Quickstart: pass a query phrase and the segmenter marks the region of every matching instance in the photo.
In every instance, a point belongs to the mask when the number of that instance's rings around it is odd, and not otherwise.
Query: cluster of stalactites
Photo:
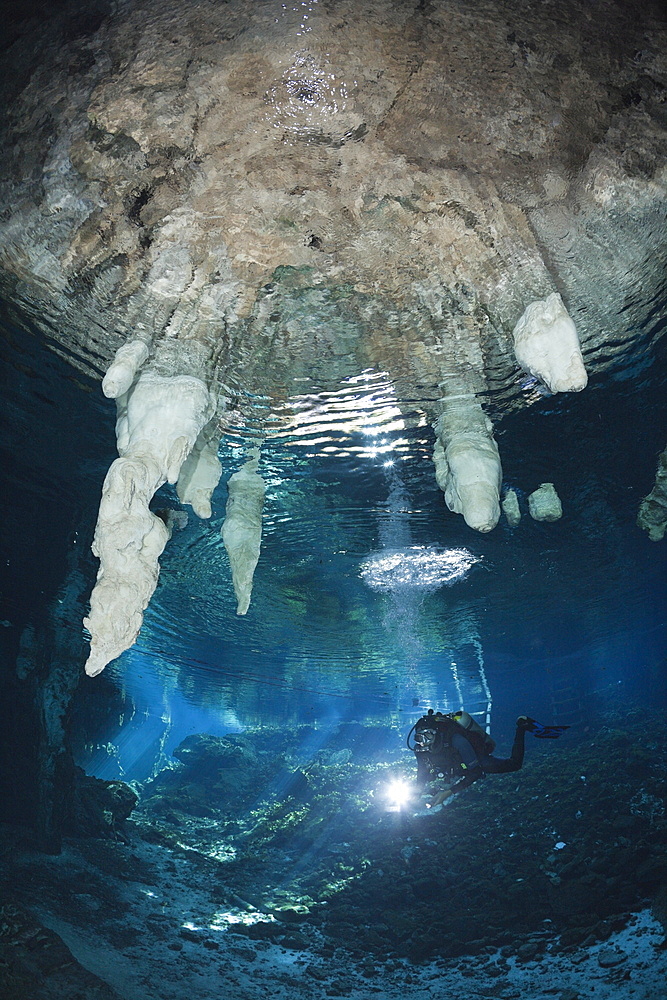
[[[117,400],[118,416],[116,430],[119,455],[105,480],[93,548],[101,563],[86,625],[91,635],[91,651],[85,670],[94,676],[135,641],[143,620],[143,613],[157,585],[160,556],[170,535],[172,524],[149,510],[150,499],[165,482],[175,483],[181,503],[190,504],[200,517],[211,517],[211,496],[222,474],[217,455],[219,434],[215,413],[216,402],[202,378],[185,375],[166,376],[141,369],[151,350],[147,341],[137,338],[120,347],[103,381],[104,394]],[[479,382],[484,380],[479,357],[470,357],[463,366],[472,375],[459,379],[443,396],[437,421],[434,457],[436,477],[449,509],[462,515],[471,528],[488,533],[500,517],[501,464],[491,422],[479,402]],[[513,330],[517,362],[553,391],[579,391],[587,380],[575,327],[556,292],[529,305]],[[265,485],[258,473],[259,452],[255,450],[242,468],[230,478],[222,538],[230,559],[238,615],[247,613],[261,542],[261,525]],[[545,484],[528,499],[533,518],[552,521],[560,515],[560,503],[550,484]],[[517,518],[518,507],[507,494],[502,504],[510,523]],[[431,302],[431,307],[440,312],[441,304]]]
[[[443,491],[448,509],[462,515],[470,528],[487,533],[497,525],[501,509],[500,494],[502,479],[501,462],[490,419],[484,412],[478,397],[483,375],[480,364],[466,382],[465,374],[457,380],[456,389],[445,393],[440,402],[440,414],[434,425],[436,437],[433,457],[436,469],[436,481]],[[527,307],[513,330],[515,357],[523,369],[542,381],[553,392],[582,390],[588,382],[576,329],[559,295],[554,292],[542,300],[536,300]],[[560,501],[552,484],[545,483],[529,497],[529,511],[535,520],[555,521],[563,514]],[[509,490],[501,504],[510,525],[518,524],[520,514],[516,494]]]
[[[532,493],[528,497],[528,507],[530,515],[535,521],[552,522],[561,518],[563,513],[561,501],[553,483],[543,483]],[[514,489],[507,489],[502,501],[502,508],[509,526],[515,527],[521,522],[521,512],[518,495]]]
[[[215,399],[201,378],[185,375],[167,376],[140,370],[149,355],[149,344],[138,338],[120,347],[103,381],[103,393],[117,402],[116,436],[119,458],[114,461],[105,479],[92,549],[100,561],[96,584],[91,595],[89,616],[83,622],[92,637],[86,671],[92,677],[133,644],[142,625],[144,612],[156,588],[159,574],[159,560],[175,524],[187,518],[172,511],[151,512],[149,503],[164,482],[175,484],[179,499],[203,519],[211,516],[211,497],[222,475],[218,454],[220,434]],[[228,480],[229,498],[221,534],[230,559],[238,614],[247,614],[261,541],[261,522],[265,485],[258,473],[259,449],[255,448],[246,464]]]

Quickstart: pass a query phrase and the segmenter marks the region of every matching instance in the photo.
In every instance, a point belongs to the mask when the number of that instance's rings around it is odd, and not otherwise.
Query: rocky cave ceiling
[[[484,401],[491,390],[509,407],[529,406],[537,383],[552,392],[582,390],[590,375],[639,348],[646,350],[664,282],[665,189],[664,130],[665,29],[657,5],[610,2],[498,0],[240,2],[155,0],[80,3],[64,1],[45,12],[25,5],[10,27],[2,77],[8,116],[3,129],[0,207],[1,288],[16,317],[43,332],[74,365],[102,375],[104,393],[118,402],[118,455],[105,481],[94,548],[102,563],[86,623],[93,639],[87,670],[93,675],[135,641],[172,526],[148,508],[163,483],[176,483],[180,499],[205,518],[220,474],[217,445],[225,433],[247,436],[247,461],[231,480],[223,537],[232,566],[239,613],[246,613],[261,537],[261,440],[295,419],[295,384],[310,377],[324,390],[366,371],[383,372],[434,428],[434,472],[448,506],[476,530],[490,531],[513,500],[501,497],[501,459]],[[249,413],[257,397],[265,401],[262,421]]]

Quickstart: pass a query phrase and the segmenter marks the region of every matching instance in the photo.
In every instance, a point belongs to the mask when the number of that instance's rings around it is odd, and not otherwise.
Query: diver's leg
[[[525,745],[525,725],[517,724],[514,740],[510,756],[508,759],[501,759],[488,755],[480,757],[480,763],[483,769],[487,773],[507,773],[519,770],[523,765]]]
[[[521,769],[524,758],[526,725],[521,721],[517,721],[514,740],[510,756],[510,758],[516,765],[515,770]]]

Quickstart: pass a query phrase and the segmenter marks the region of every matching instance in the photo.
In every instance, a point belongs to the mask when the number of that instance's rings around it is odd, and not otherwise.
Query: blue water
[[[513,719],[525,710],[547,721],[580,723],[596,713],[627,702],[664,704],[665,564],[662,547],[635,526],[639,501],[651,490],[665,423],[665,350],[658,345],[641,370],[594,375],[588,390],[575,396],[543,397],[529,408],[495,415],[505,479],[523,498],[544,480],[556,483],[565,514],[557,524],[538,524],[525,515],[517,529],[502,523],[489,535],[476,534],[446,508],[434,480],[428,427],[383,431],[374,455],[367,430],[333,426],[327,456],[287,433],[265,442],[260,469],[268,485],[260,559],[249,614],[238,618],[220,531],[226,499],[225,481],[240,465],[238,440],[222,440],[223,478],[213,498],[213,517],[207,522],[190,515],[187,527],[174,535],[163,556],[160,581],[136,645],[108,668],[103,679],[83,679],[73,713],[72,739],[81,764],[98,777],[142,780],[169,760],[171,750],[190,732],[240,732],[249,727],[315,723],[331,731],[342,720],[383,720],[405,731],[426,707],[470,708],[500,741],[510,739]],[[30,630],[52,620],[86,643],[81,624],[97,566],[89,551],[101,482],[113,455],[113,408],[90,377],[79,373],[39,339],[4,323],[3,464],[4,469],[3,635],[10,657]],[[405,582],[374,589],[364,577],[364,565],[393,553],[408,563],[415,553],[446,555],[463,551],[471,560],[461,577],[421,587],[419,570]],[[178,505],[174,491],[166,487],[159,503]]]

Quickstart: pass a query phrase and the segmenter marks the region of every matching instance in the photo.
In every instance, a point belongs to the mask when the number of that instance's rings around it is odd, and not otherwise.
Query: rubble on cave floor
[[[526,996],[524,982],[559,985],[576,993],[577,971],[586,966],[602,998],[641,984],[666,964],[663,925],[667,908],[664,801],[655,764],[665,753],[638,712],[573,737],[556,748],[531,743],[522,773],[486,779],[434,816],[386,812],[378,792],[389,775],[412,767],[401,751],[388,761],[378,729],[358,727],[313,756],[310,769],[294,767],[303,733],[283,736],[283,746],[271,757],[258,738],[192,739],[179,752],[181,763],[141,789],[141,804],[126,825],[130,843],[105,839],[70,839],[58,858],[35,854],[28,840],[9,831],[12,861],[3,886],[3,900],[27,913],[60,938],[75,960],[124,997],[154,996],[156,1000],[180,1000],[185,985],[212,999],[223,980],[242,997],[256,997],[258,989],[300,996],[316,987],[325,995],[370,996],[381,982],[384,995],[426,996],[434,970],[451,984],[462,976],[480,976],[500,997]],[[265,797],[239,780],[251,758],[263,773]],[[298,769],[304,779],[282,798],[271,792]],[[218,787],[219,796],[202,816],[200,787]],[[3,955],[17,956],[4,938]],[[35,1000],[51,1000],[48,993],[35,993]],[[145,992],[147,979],[157,992]]]

